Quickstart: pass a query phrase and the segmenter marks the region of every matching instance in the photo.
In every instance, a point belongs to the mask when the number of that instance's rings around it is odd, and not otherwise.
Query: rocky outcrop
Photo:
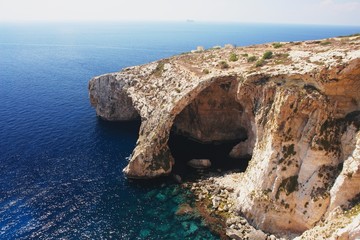
[[[138,119],[139,115],[136,109],[134,108],[132,100],[128,95],[124,87],[126,84],[126,82],[121,80],[118,74],[108,74],[93,78],[89,85],[90,101],[92,105],[96,108],[97,115],[107,120],[114,121],[128,121]]]
[[[252,225],[267,232],[280,234],[288,232],[300,234],[329,219],[334,211],[340,209],[347,211],[358,206],[360,198],[360,36],[316,41],[285,43],[275,49],[271,44],[237,48],[215,49],[177,56],[141,66],[128,68],[118,73],[109,74],[92,79],[89,84],[90,100],[100,117],[110,120],[130,120],[140,116],[142,122],[136,147],[124,172],[129,178],[149,178],[170,174],[174,161],[167,144],[171,130],[201,142],[217,142],[235,140],[239,142],[229,154],[235,158],[247,155],[252,156],[247,169],[233,181],[237,211],[246,217]],[[272,51],[272,59],[261,58],[266,51]],[[234,54],[239,58],[233,62],[227,60]],[[355,229],[348,237],[360,232]],[[251,61],[255,58],[261,59],[255,63]]]

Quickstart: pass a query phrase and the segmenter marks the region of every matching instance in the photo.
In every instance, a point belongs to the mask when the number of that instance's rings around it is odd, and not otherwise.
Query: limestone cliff
[[[359,206],[360,196],[360,36],[315,41],[295,42],[276,44],[266,44],[246,47],[215,49],[181,55],[140,66],[127,68],[119,72],[93,78],[89,84],[90,100],[100,117],[110,120],[131,120],[141,116],[141,125],[137,145],[124,172],[129,178],[149,178],[170,174],[174,161],[167,144],[171,130],[202,142],[212,142],[234,140],[239,142],[229,154],[234,157],[252,155],[247,170],[235,181],[236,206],[239,213],[244,215],[253,225],[267,232],[278,233],[290,232],[301,234],[329,218],[340,209],[348,211]],[[359,224],[344,232],[351,238],[360,237]],[[338,226],[327,234],[335,238]],[[360,216],[356,211],[353,217]]]

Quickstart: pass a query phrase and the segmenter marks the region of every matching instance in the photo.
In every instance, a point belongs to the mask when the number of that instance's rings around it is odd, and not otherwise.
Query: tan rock
[[[178,208],[178,209],[175,214],[175,215],[180,216],[188,214],[192,214],[194,210],[193,210],[189,204],[185,203],[183,204],[181,204]]]
[[[337,208],[345,208],[357,202],[360,191],[360,142],[359,138],[360,92],[360,38],[344,38],[340,40],[330,39],[331,46],[323,46],[313,41],[298,43],[283,43],[283,47],[274,50],[269,44],[248,47],[215,49],[194,54],[186,54],[135,67],[125,69],[121,72],[105,75],[92,79],[89,84],[90,100],[98,115],[109,120],[129,120],[140,116],[142,121],[136,147],[124,172],[129,178],[151,178],[170,174],[174,161],[167,144],[171,129],[202,142],[238,140],[239,144],[231,151],[230,156],[239,157],[245,153],[253,155],[246,172],[231,179],[223,180],[226,188],[231,181],[234,192],[228,195],[233,199],[238,211],[245,216],[258,228],[271,233],[291,233],[300,234],[313,228]],[[256,67],[244,57],[222,69],[216,67],[220,61],[226,61],[232,52],[241,57],[244,52],[251,56],[261,56],[268,50],[274,51],[273,58],[265,61],[264,66]],[[342,227],[349,236],[351,228]]]
[[[211,167],[211,161],[208,159],[193,159],[189,161],[188,160],[187,165],[188,165],[193,168],[199,169],[203,169]]]

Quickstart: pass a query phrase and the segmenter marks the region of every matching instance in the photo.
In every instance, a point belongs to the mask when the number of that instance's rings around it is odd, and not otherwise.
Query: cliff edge
[[[307,239],[317,234],[309,232],[322,227],[318,232],[326,238],[356,239],[360,237],[360,75],[360,35],[315,41],[275,43],[236,48],[229,46],[184,54],[144,65],[126,68],[120,72],[103,75],[89,80],[90,101],[95,108],[98,116],[111,121],[142,119],[138,141],[124,172],[128,178],[151,178],[170,174],[174,163],[168,144],[169,135],[171,131],[201,142],[239,141],[229,153],[235,160],[245,156],[251,156],[249,166],[232,181],[234,205],[238,214],[246,217],[252,225],[266,232],[282,234],[288,232],[300,235]],[[337,218],[342,224],[333,225]]]

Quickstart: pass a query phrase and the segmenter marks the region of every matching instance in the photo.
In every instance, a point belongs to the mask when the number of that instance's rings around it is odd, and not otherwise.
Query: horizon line
[[[275,25],[291,25],[314,26],[326,26],[349,27],[360,27],[360,25],[346,24],[337,24],[315,23],[308,23],[292,22],[288,23],[284,22],[263,22],[241,21],[215,21],[187,19],[181,20],[144,20],[146,19],[140,20],[131,19],[127,20],[126,19],[110,20],[89,20],[91,19],[81,20],[78,19],[74,20],[51,20],[40,19],[36,20],[0,20],[0,24],[34,24],[38,23],[49,24],[74,23],[123,23],[178,23],[186,23],[190,25],[199,23],[202,24],[252,24]]]

